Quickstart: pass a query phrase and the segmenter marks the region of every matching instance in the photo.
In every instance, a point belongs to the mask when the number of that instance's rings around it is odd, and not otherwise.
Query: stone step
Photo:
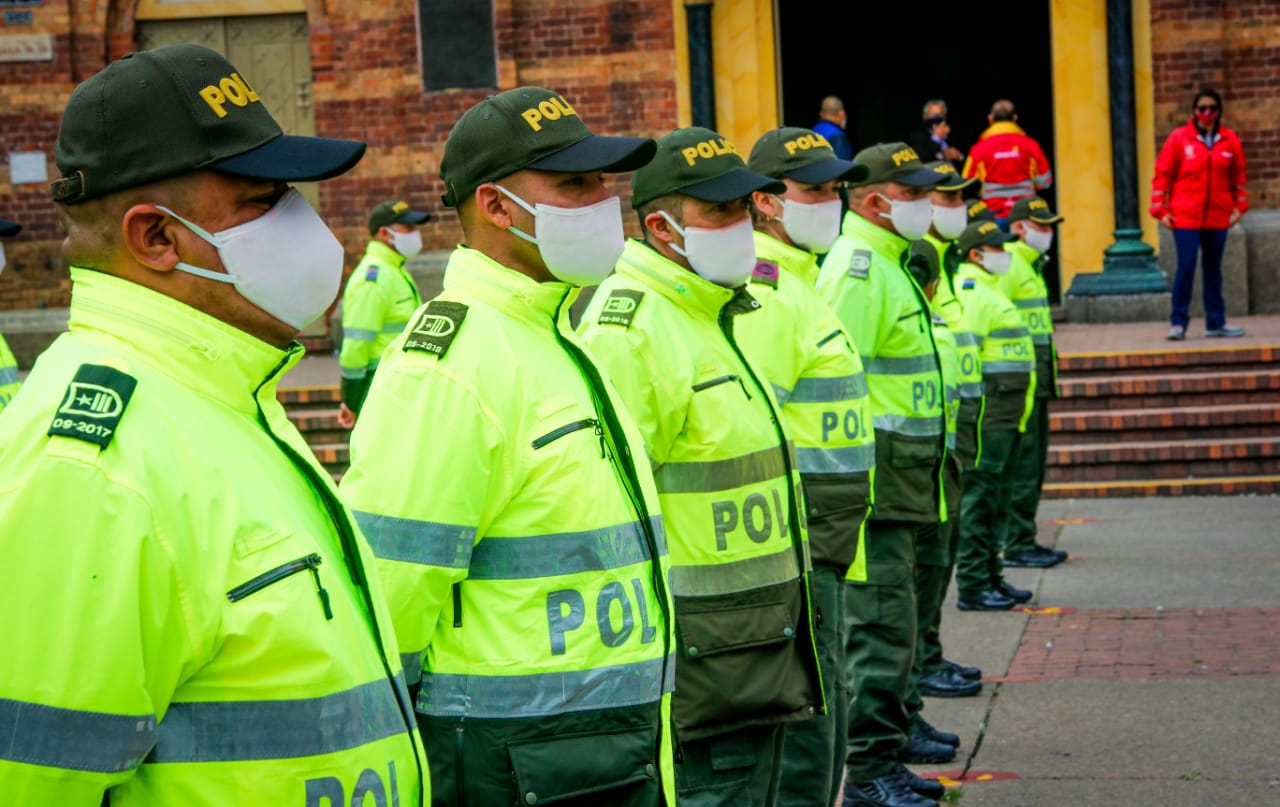
[[[1207,406],[1180,406],[1143,409],[1093,410],[1070,412],[1050,412],[1051,445],[1055,447],[1084,443],[1109,443],[1155,441],[1180,441],[1217,438],[1236,439],[1274,435],[1280,420],[1280,403],[1245,404]]]
[[[1195,479],[1280,474],[1280,434],[1271,436],[1230,440],[1149,441],[1141,442],[1084,444],[1051,447],[1046,480],[1055,483],[1082,483],[1142,479]]]
[[[1218,347],[1120,353],[1088,353],[1059,355],[1059,379],[1114,376],[1118,373],[1127,374],[1216,372],[1224,370],[1272,370],[1280,361],[1280,346],[1263,346],[1229,347]]]
[[[289,412],[302,412],[320,409],[336,409],[340,402],[340,394],[338,386],[334,385],[299,387],[282,388],[278,390],[277,397]]]
[[[1107,409],[1136,409],[1280,402],[1280,365],[1264,371],[1236,370],[1192,374],[1180,373],[1164,373],[1144,375],[1117,375],[1059,380],[1060,398],[1053,401],[1051,407],[1054,412],[1064,412]]]
[[[350,463],[349,445],[346,441],[313,445],[313,450],[318,460],[332,473],[339,473],[344,472]]]
[[[320,446],[347,442],[350,432],[337,423],[338,408],[332,407],[301,410],[287,409],[289,418],[314,450]]]
[[[1254,495],[1280,495],[1280,475],[1258,475],[1254,476],[1226,477],[1203,479],[1148,479],[1102,482],[1070,482],[1046,483],[1043,494],[1045,499],[1111,498],[1157,496]]]

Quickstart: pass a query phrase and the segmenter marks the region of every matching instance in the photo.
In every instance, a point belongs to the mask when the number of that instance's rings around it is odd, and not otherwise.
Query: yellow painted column
[[[1114,242],[1115,223],[1107,53],[1106,9],[1103,1],[1083,3],[1078,0],[1051,0],[1052,62],[1056,147],[1055,182],[1058,205],[1065,220],[1060,227],[1060,288],[1066,291],[1077,273],[1102,271],[1103,251]],[[1149,0],[1133,0],[1136,116],[1138,132],[1119,134],[1136,138],[1139,169],[1138,203],[1145,241],[1153,246],[1157,243],[1155,225],[1146,213],[1155,156],[1152,150],[1154,131],[1150,12]]]

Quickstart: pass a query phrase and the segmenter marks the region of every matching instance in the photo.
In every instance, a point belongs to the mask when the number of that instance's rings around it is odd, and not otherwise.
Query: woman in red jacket
[[[1226,326],[1222,287],[1221,263],[1228,230],[1248,210],[1245,161],[1239,138],[1233,130],[1221,126],[1222,102],[1219,93],[1211,89],[1201,89],[1195,96],[1191,121],[1175,130],[1167,137],[1155,167],[1150,213],[1173,232],[1177,255],[1177,269],[1172,289],[1171,340],[1185,339],[1198,250],[1203,268],[1203,292],[1207,337],[1236,337],[1244,335],[1244,328]]]

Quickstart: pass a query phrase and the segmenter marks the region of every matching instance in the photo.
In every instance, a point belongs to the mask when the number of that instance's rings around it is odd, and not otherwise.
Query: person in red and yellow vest
[[[1018,200],[1049,188],[1054,180],[1049,161],[1039,143],[1027,134],[1017,123],[1018,117],[1013,103],[1005,98],[994,103],[988,116],[989,125],[971,150],[963,169],[964,176],[977,178],[983,182],[982,199],[993,213],[1002,229],[1006,229],[1009,209]]]

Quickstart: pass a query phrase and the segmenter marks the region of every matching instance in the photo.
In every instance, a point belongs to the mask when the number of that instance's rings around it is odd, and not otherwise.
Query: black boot
[[[895,773],[905,782],[910,789],[919,795],[931,799],[940,799],[946,792],[945,786],[939,781],[920,777],[903,765],[899,765]]]
[[[918,731],[913,731],[907,736],[907,741],[898,753],[899,760],[904,763],[917,764],[934,764],[951,762],[956,757],[956,747],[935,741],[928,738]]]
[[[939,807],[936,801],[919,795],[909,787],[896,769],[893,773],[864,782],[846,782],[843,791],[842,807]]]
[[[934,742],[944,744],[956,749],[960,744],[960,737],[954,733],[940,731],[918,714],[912,726],[912,732],[921,734],[926,738]]]

